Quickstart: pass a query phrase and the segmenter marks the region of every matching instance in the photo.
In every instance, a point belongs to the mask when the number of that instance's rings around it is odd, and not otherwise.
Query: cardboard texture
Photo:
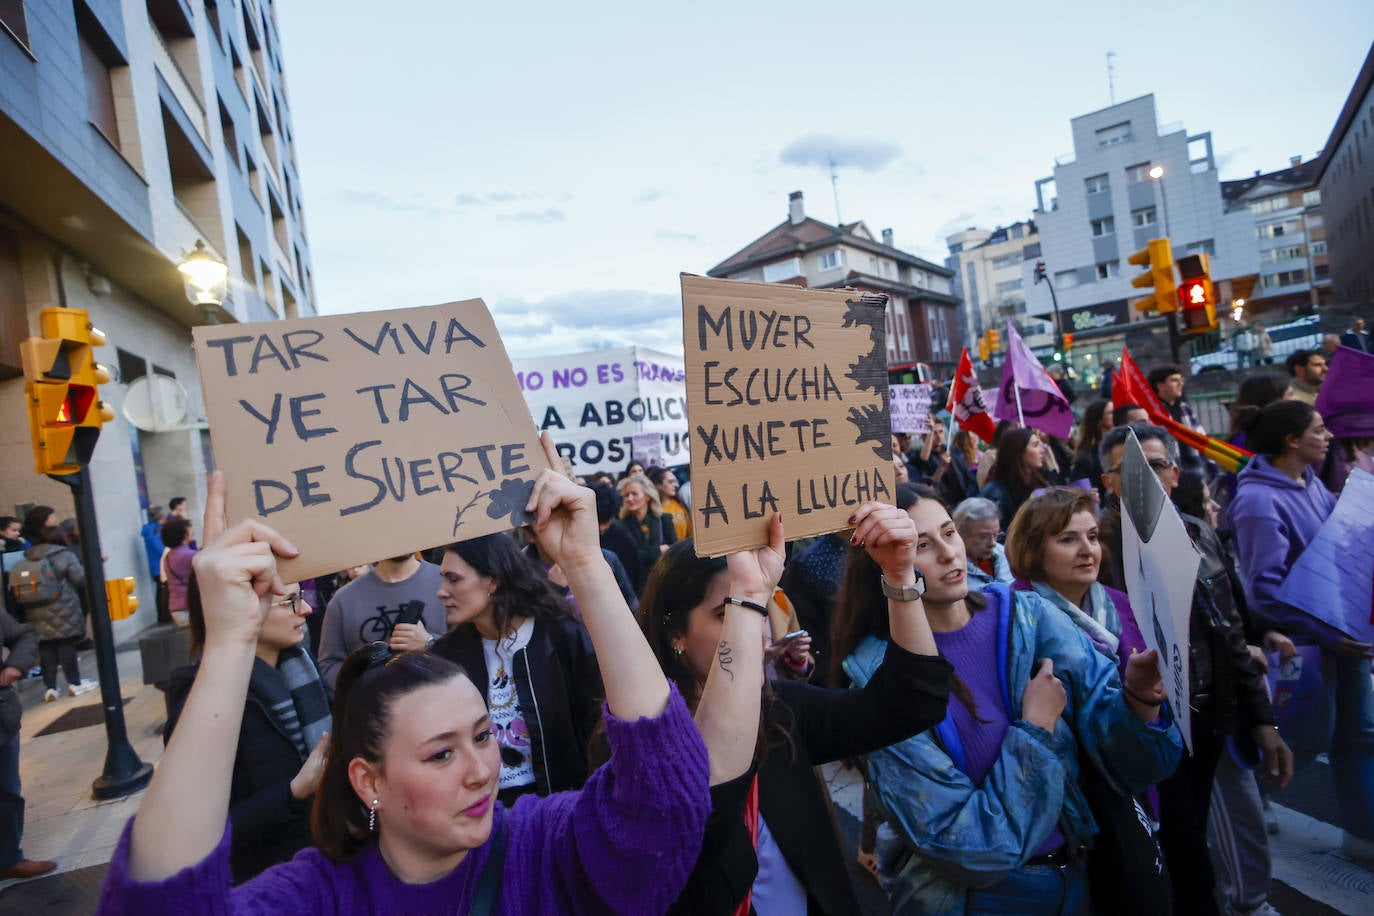
[[[259,323],[195,327],[193,337],[217,464],[226,473],[229,524],[257,516],[301,549],[300,557],[278,563],[284,579],[290,582],[526,524],[525,503],[537,474],[548,465],[500,337],[483,301],[470,300],[429,307]]]
[[[788,540],[844,530],[854,509],[870,500],[893,502],[894,494],[886,357],[884,299],[846,290],[810,290],[787,285],[709,279],[683,274],[682,278],[685,361],[689,418],[694,536],[697,555],[715,556],[766,544],[768,519],[780,511]]]

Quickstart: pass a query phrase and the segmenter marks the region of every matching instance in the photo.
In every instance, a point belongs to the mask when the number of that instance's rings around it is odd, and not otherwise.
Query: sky
[[[838,221],[826,153],[837,161],[839,217],[894,230],[896,246],[940,264],[947,258],[946,235],[970,226],[989,228],[1032,217],[1035,179],[1052,175],[1054,157],[1072,152],[1069,119],[1110,105],[1107,52],[1113,56],[1116,102],[1154,92],[1160,125],[1181,120],[1190,133],[1211,131],[1222,180],[1283,168],[1294,154],[1310,159],[1323,147],[1374,38],[1374,2],[1351,0],[1106,3],[1098,2],[938,4],[876,0],[860,4],[742,0],[690,3],[476,3],[433,0],[291,0],[276,5],[319,311],[332,314],[484,298],[513,358],[634,344],[681,353],[679,273],[703,273],[786,218],[788,192],[803,190],[808,216]]]

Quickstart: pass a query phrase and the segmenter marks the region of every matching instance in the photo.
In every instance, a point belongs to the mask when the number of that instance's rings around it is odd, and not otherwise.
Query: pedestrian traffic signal
[[[139,605],[138,598],[134,593],[136,581],[132,576],[105,580],[108,615],[110,620],[122,620],[133,616]]]
[[[1186,256],[1178,261],[1180,280],[1178,291],[1179,301],[1182,312],[1182,327],[1184,334],[1200,334],[1216,330],[1218,326],[1215,309],[1216,303],[1214,286],[1210,276],[1209,256],[1205,253]]]
[[[42,474],[73,474],[90,461],[103,423],[114,419],[113,410],[100,400],[98,386],[110,381],[110,372],[94,360],[92,347],[105,345],[105,335],[91,326],[86,310],[65,308],[47,308],[40,313],[41,337],[27,339],[19,344],[26,382],[25,391],[36,472]]]
[[[1034,268],[1034,282],[1037,284],[1047,279],[1045,261],[1038,261]]]
[[[1146,248],[1128,257],[1128,262],[1135,265],[1147,267],[1148,272],[1132,278],[1132,286],[1139,288],[1154,288],[1153,294],[1135,302],[1135,308],[1140,311],[1172,312],[1178,310],[1177,287],[1174,277],[1174,261],[1169,238],[1150,239]]]

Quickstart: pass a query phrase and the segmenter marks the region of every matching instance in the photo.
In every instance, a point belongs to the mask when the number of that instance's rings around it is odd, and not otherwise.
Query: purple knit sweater
[[[710,804],[707,751],[689,713],[674,687],[666,711],[657,718],[625,722],[604,711],[612,758],[592,775],[582,790],[540,798],[526,795],[509,811],[496,804],[493,825],[505,822],[507,841],[499,914],[663,913],[680,892],[699,854]],[[138,883],[127,875],[132,818],[121,838],[107,874],[98,912],[104,914],[228,914],[232,913],[349,914],[388,913],[427,914],[468,912],[492,840],[470,852],[453,872],[433,883],[409,886],[390,874],[374,843],[349,862],[336,864],[311,847],[232,890],[228,858],[230,830],[207,858],[160,883]]]

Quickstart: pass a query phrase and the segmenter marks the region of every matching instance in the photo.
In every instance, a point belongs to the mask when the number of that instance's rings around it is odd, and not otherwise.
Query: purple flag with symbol
[[[1042,431],[1062,439],[1068,439],[1074,420],[1072,410],[1056,384],[1016,331],[1009,320],[1006,326],[1007,356],[993,414],[996,419],[1007,420]]]

